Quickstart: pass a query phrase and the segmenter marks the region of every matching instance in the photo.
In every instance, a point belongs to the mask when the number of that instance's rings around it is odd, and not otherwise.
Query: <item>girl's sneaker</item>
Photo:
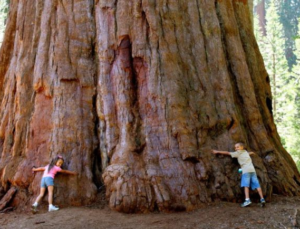
[[[249,200],[245,200],[245,202],[241,204],[241,207],[245,207],[249,206],[252,202]]]
[[[34,214],[38,212],[37,208],[38,206],[37,202],[36,204],[35,202],[31,207],[32,213]]]
[[[59,208],[54,206],[55,205],[49,205],[48,211],[51,212],[51,211],[55,211],[59,210]]]
[[[31,208],[32,213],[34,214],[38,212],[37,207],[37,206],[32,205]]]

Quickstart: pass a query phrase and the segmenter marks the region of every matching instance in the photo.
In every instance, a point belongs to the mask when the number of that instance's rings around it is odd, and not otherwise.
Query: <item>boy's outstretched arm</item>
[[[250,156],[255,155],[257,155],[253,152],[249,152],[249,154]]]
[[[229,155],[231,154],[227,151],[223,151],[213,150],[212,151],[213,154],[218,154]]]
[[[71,175],[77,175],[77,173],[72,171],[66,170],[61,170],[60,173],[63,173]]]

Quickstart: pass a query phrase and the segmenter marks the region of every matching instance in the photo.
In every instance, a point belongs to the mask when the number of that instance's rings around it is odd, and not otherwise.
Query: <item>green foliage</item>
[[[0,3],[0,46],[2,43],[3,37],[6,25],[6,20],[9,8],[9,2],[11,1],[7,0],[1,0]]]
[[[296,55],[294,54],[295,46],[295,41],[293,38],[298,32],[298,19],[300,16],[300,1],[298,0],[268,0],[267,3],[267,7],[269,6],[271,2],[274,2],[278,8],[278,12],[280,17],[280,21],[283,26],[285,39],[285,54],[288,61],[289,66],[289,70],[291,70],[293,65],[296,63]]]
[[[298,19],[300,16],[300,1],[298,0],[281,0],[280,14],[280,18],[282,23],[283,24],[285,33],[286,41],[285,46],[286,44],[286,55],[288,59],[290,70],[292,67],[296,62],[296,56],[293,52],[295,49],[295,41],[293,38],[294,35],[298,33]]]

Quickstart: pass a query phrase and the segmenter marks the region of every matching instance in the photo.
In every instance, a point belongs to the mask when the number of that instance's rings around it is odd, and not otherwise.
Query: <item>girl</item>
[[[48,191],[49,212],[59,210],[59,208],[54,206],[53,203],[54,178],[57,172],[73,175],[77,175],[77,173],[75,172],[70,171],[61,169],[61,167],[64,162],[64,160],[62,156],[56,156],[50,163],[50,164],[44,167],[34,168],[31,170],[34,172],[44,171],[43,176],[41,182],[41,186],[40,193],[36,200],[32,206],[33,211],[35,212],[37,211],[37,207],[39,202],[45,194],[46,189],[47,187]]]

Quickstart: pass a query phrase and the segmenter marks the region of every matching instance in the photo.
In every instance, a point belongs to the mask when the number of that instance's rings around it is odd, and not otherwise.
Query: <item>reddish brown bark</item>
[[[195,0],[183,1],[167,1],[137,0],[129,1],[101,0],[93,2],[85,0],[45,1],[12,1],[7,30],[1,52],[0,82],[3,89],[0,118],[0,143],[1,149],[0,172],[2,189],[6,190],[15,185],[19,190],[12,204],[21,206],[28,203],[25,199],[33,200],[38,192],[41,175],[32,176],[31,167],[46,165],[50,159],[59,153],[66,158],[65,168],[79,172],[78,178],[59,175],[56,180],[55,204],[64,205],[80,205],[94,202],[98,186],[104,182],[110,207],[121,212],[148,212],[157,208],[161,211],[188,210],[196,208],[199,204],[217,199],[236,201],[243,198],[243,192],[239,185],[238,163],[230,158],[215,157],[211,153],[211,149],[233,150],[234,142],[243,141],[258,154],[253,158],[265,195],[269,198],[272,192],[289,195],[299,195],[300,176],[290,156],[282,147],[273,120],[270,108],[271,95],[269,82],[253,33],[248,5],[242,1],[224,0],[215,2]]]

